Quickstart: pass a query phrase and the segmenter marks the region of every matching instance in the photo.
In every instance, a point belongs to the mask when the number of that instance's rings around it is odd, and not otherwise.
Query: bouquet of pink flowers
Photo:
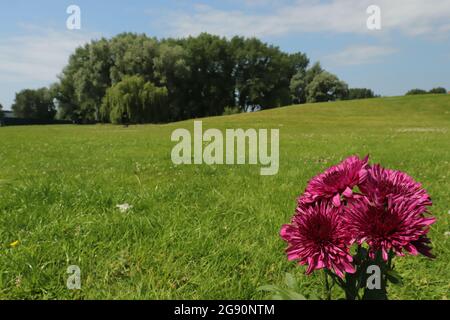
[[[427,216],[428,209],[432,204],[430,197],[420,184],[403,172],[386,169],[378,165],[369,165],[368,158],[362,159],[354,155],[336,166],[330,168],[310,181],[304,193],[298,200],[298,205],[291,223],[282,227],[280,235],[288,244],[287,253],[288,259],[298,261],[300,265],[307,265],[306,274],[310,274],[315,270],[324,269],[327,298],[331,298],[329,277],[344,290],[347,299],[387,299],[386,285],[388,281],[395,283],[402,280],[394,270],[393,257],[404,256],[406,252],[412,255],[422,254],[433,259],[429,245],[431,241],[427,236],[430,226],[437,219]],[[368,286],[367,283],[374,265],[380,272],[379,286]],[[359,291],[363,291],[362,298]]]

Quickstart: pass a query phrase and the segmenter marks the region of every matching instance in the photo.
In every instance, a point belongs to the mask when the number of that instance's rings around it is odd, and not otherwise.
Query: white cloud
[[[336,66],[357,65],[376,63],[380,62],[382,58],[390,55],[398,51],[393,48],[384,46],[364,45],[355,45],[346,48],[339,52],[325,57],[325,61],[332,64]]]
[[[280,2],[272,12],[256,14],[245,10],[220,10],[210,6],[202,5],[194,6],[194,13],[180,12],[171,15],[171,18],[163,22],[171,35],[179,36],[194,35],[204,31],[225,36],[239,35],[250,36],[275,36],[305,32],[318,32],[374,34],[398,30],[406,34],[413,36],[448,32],[448,19],[450,15],[450,1],[432,0],[375,0],[334,0],[326,1],[314,0],[310,1],[302,0],[291,2]],[[372,4],[380,5],[382,17],[382,31],[369,31],[366,26],[368,15],[365,10]],[[259,3],[255,0],[247,0],[247,3]]]
[[[92,39],[93,35],[76,31],[58,31],[51,29],[44,29],[31,26],[22,26],[28,34],[20,36],[16,36],[0,39],[0,81],[17,82],[28,82],[33,81],[48,82],[55,81],[57,76],[62,70],[67,63],[70,55],[78,46],[82,45]]]

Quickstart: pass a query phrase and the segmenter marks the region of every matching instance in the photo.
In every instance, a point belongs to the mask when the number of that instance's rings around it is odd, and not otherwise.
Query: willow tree
[[[101,118],[104,122],[121,123],[124,112],[132,123],[156,123],[164,121],[167,111],[168,93],[166,87],[158,87],[150,82],[146,82],[144,78],[140,76],[125,76],[122,80],[108,89],[102,103],[100,114]]]

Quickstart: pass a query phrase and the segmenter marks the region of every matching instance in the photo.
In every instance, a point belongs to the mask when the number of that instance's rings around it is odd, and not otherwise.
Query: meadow
[[[203,119],[203,128],[263,128],[280,130],[280,169],[276,176],[260,176],[260,166],[244,165],[174,165],[171,160],[171,133],[178,128],[193,129],[193,120],[165,125],[145,125],[125,127],[109,125],[77,126],[37,126],[0,128],[0,287],[0,299],[264,299],[268,294],[256,289],[264,284],[283,285],[286,272],[292,273],[299,281],[299,291],[309,297],[322,296],[322,275],[304,276],[305,268],[287,261],[284,251],[286,245],[278,236],[281,224],[288,223],[295,209],[297,196],[303,191],[309,179],[326,168],[353,154],[371,155],[371,162],[406,172],[423,184],[433,199],[432,213],[439,219],[430,232],[436,260],[410,256],[397,259],[397,269],[404,277],[404,286],[389,286],[390,299],[448,299],[450,295],[450,237],[446,234],[450,229],[450,95],[425,95],[300,105],[253,113]],[[67,290],[67,268],[77,264],[81,270],[81,290]],[[124,213],[115,206],[125,202],[133,208]],[[340,298],[336,290],[334,298]]]

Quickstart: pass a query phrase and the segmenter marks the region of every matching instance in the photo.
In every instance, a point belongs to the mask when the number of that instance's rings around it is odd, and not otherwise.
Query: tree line
[[[98,121],[120,123],[124,112],[133,123],[162,123],[194,118],[221,115],[231,110],[248,111],[273,108],[293,104],[351,99],[371,98],[375,96],[372,90],[363,88],[350,89],[346,83],[322,68],[320,63],[311,64],[305,53],[287,53],[274,46],[265,43],[255,38],[236,37],[229,39],[204,33],[198,36],[179,39],[157,39],[144,34],[124,33],[111,38],[96,40],[76,49],[58,78],[58,82],[49,87],[36,90],[27,89],[17,93],[12,109],[17,116],[50,119],[54,118],[84,122]]]
[[[445,88],[441,87],[436,87],[438,88],[434,88],[428,91],[421,89],[414,89],[410,90],[405,94],[408,95],[414,95],[433,94],[447,94],[447,90]]]

